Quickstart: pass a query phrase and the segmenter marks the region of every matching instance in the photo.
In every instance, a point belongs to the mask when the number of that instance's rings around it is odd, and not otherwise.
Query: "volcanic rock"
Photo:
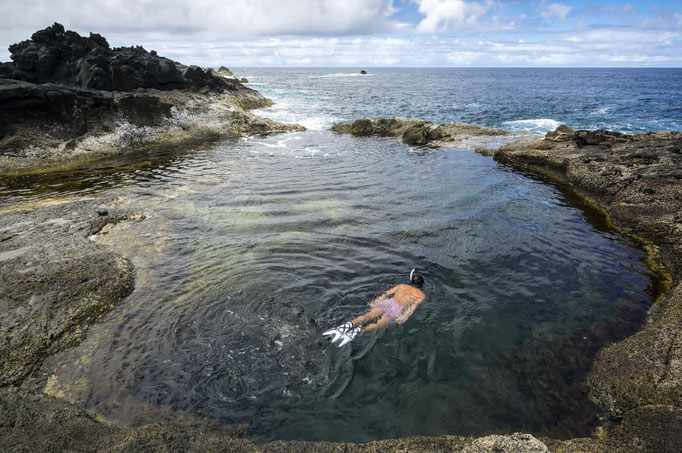
[[[140,46],[111,48],[105,38],[98,34],[91,33],[88,37],[83,37],[73,31],[66,31],[61,24],[56,23],[51,26],[34,33],[30,39],[9,46],[12,62],[0,64],[0,77],[9,78],[38,84],[53,83],[109,91],[132,91],[139,88],[152,88],[161,90],[184,89],[197,91],[206,90],[219,92],[238,89],[238,82],[220,77],[204,70],[198,71],[196,66],[187,73],[187,67],[171,60],[160,56],[154,51],[149,52]]]
[[[445,123],[439,124],[415,119],[411,120],[400,117],[392,117],[388,118],[365,118],[349,122],[340,122],[333,125],[330,130],[339,133],[345,133],[358,136],[400,137],[404,143],[414,146],[436,145],[434,146],[453,144],[464,138],[474,136],[486,135],[490,136],[505,135],[508,131],[500,129],[477,126],[464,123]]]

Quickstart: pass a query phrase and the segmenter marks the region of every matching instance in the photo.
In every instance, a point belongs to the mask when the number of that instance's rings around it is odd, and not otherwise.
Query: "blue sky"
[[[384,66],[491,67],[682,67],[682,1],[629,2],[601,1],[409,0],[114,0],[84,2],[76,0],[1,0],[3,11],[0,44],[4,50],[9,44],[28,38],[32,32],[56,21],[83,34],[93,31],[103,34],[113,46],[138,44],[180,61],[205,66],[338,66],[361,67]],[[5,50],[0,59],[7,60],[10,54]]]

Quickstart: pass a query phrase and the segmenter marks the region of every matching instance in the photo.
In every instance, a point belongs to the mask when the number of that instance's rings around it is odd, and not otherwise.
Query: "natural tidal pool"
[[[520,431],[559,437],[588,436],[601,415],[589,398],[586,380],[595,354],[602,347],[634,332],[641,324],[652,299],[652,274],[644,264],[645,255],[634,243],[611,230],[601,217],[569,194],[466,149],[412,149],[393,139],[358,138],[322,131],[296,133],[213,143],[185,153],[102,161],[65,172],[5,179],[0,185],[0,203],[28,202],[56,196],[110,196],[147,215],[147,219],[122,223],[95,240],[129,257],[136,266],[136,288],[130,297],[94,327],[80,346],[47,360],[41,372],[47,378],[45,390],[113,421],[128,424],[155,422],[242,426],[257,440],[286,439],[362,441],[414,435],[469,434]],[[395,284],[405,283],[412,267],[418,267],[426,280],[427,299],[405,324],[357,338],[349,347],[338,349],[323,339],[320,333],[365,311],[367,301]]]

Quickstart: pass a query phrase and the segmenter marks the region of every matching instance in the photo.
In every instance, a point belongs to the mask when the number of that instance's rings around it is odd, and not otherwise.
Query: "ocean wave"
[[[254,110],[253,113],[260,116],[266,117],[279,122],[292,123],[300,124],[310,130],[322,130],[327,129],[340,119],[332,115],[321,114],[311,115],[311,111],[315,111],[315,108],[303,100],[290,98],[286,99],[272,97],[275,102],[273,106],[263,109]]]
[[[590,112],[590,115],[603,115],[607,113],[611,108],[609,107],[603,107]]]
[[[517,130],[535,132],[546,132],[554,130],[563,123],[553,119],[543,118],[533,119],[509,121],[502,123],[506,126],[513,130]]]

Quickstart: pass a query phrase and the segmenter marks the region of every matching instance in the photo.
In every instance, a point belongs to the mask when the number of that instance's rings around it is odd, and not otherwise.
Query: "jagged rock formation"
[[[105,38],[98,34],[91,33],[89,37],[83,37],[73,31],[66,31],[61,24],[57,23],[34,33],[30,39],[9,46],[12,62],[0,64],[0,77],[9,78],[37,84],[53,83],[77,87],[108,91],[132,91],[138,88],[152,88],[162,90],[182,89],[220,91],[236,90],[240,87],[236,80],[222,78],[196,66],[187,67],[181,64],[160,56],[154,51],[149,52],[140,46],[111,48]]]
[[[139,47],[110,48],[105,38],[95,33],[86,38],[55,24],[33,34],[31,39],[10,46],[12,63],[0,64],[0,172],[58,164],[65,161],[113,154],[160,141],[169,144],[190,140],[251,133],[265,133],[303,129],[296,125],[286,125],[256,117],[247,110],[272,105],[271,101],[233,79],[221,77],[212,70],[207,71],[197,66],[185,66]]]

